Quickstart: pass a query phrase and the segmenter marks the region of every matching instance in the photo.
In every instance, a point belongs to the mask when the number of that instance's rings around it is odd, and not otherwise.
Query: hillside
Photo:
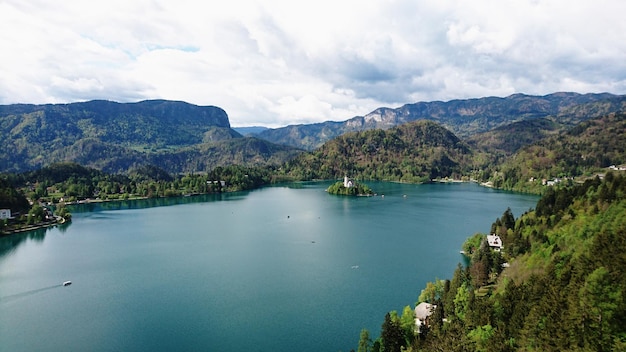
[[[497,128],[518,121],[552,117],[559,123],[573,125],[591,118],[626,109],[626,96],[618,96],[606,93],[597,94],[555,93],[544,96],[533,96],[518,94],[503,98],[489,97],[474,99],[426,102],[407,104],[398,108],[379,108],[364,116],[358,116],[342,122],[327,121],[323,123],[296,125],[262,131],[258,136],[274,143],[288,145],[312,151],[327,141],[344,133],[374,129],[386,129],[412,121],[425,119],[438,122],[461,138],[465,138]]]
[[[489,131],[473,135],[466,140],[468,144],[477,150],[496,155],[510,156],[526,145],[530,145],[559,132],[564,130],[565,126],[557,123],[552,120],[544,118],[536,118],[538,119],[523,120],[495,128]]]
[[[245,165],[262,165],[282,162],[298,152],[292,148],[275,146],[266,141],[252,140],[234,143],[230,141],[244,138],[230,127],[228,117],[222,109],[212,106],[198,106],[178,101],[153,100],[134,103],[119,103],[107,101],[95,101],[67,104],[29,105],[21,104],[0,106],[0,147],[7,152],[0,155],[0,172],[17,172],[39,168],[55,162],[71,161],[110,172],[124,172],[134,167],[148,163],[160,163],[170,172],[205,171],[216,166],[232,164],[233,160],[226,159],[219,154],[240,156],[235,160]],[[214,150],[213,156],[201,155],[203,150]],[[277,151],[277,155],[269,155],[267,151]]]
[[[12,213],[21,212],[26,212],[30,209],[30,205],[26,197],[17,190],[15,188],[9,180],[2,176],[0,179],[0,209],[10,209]]]
[[[221,108],[210,106],[198,106],[182,102],[159,100],[144,101],[136,103],[120,103],[98,100],[86,102],[67,104],[27,105],[21,104],[0,106],[0,116],[2,120],[1,130],[4,136],[12,138],[22,137],[24,142],[57,143],[69,143],[73,140],[87,138],[96,138],[106,143],[137,147],[146,146],[163,147],[196,144],[203,141],[207,132],[214,128],[230,128],[228,117]]]
[[[556,178],[568,178],[580,176],[590,176],[607,168],[612,165],[620,165],[626,163],[626,113],[613,113],[606,116],[589,120],[560,133],[538,141],[531,145],[523,147],[501,165],[495,165],[488,168],[492,172],[490,179],[496,187],[524,191],[532,191],[540,187],[544,179],[549,180]]]
[[[605,116],[589,120],[572,127],[549,119],[539,118],[512,123],[469,138],[467,144],[436,122],[420,120],[385,130],[380,129],[346,133],[326,143],[315,151],[301,154],[282,168],[281,173],[291,179],[335,179],[347,175],[363,180],[378,180],[416,182],[448,177],[458,178],[470,176],[482,182],[490,182],[493,187],[526,192],[543,193],[547,181],[567,184],[603,172],[611,165],[621,165],[626,163],[626,113],[612,113]]]
[[[184,148],[168,153],[158,153],[149,155],[147,159],[149,164],[159,165],[170,173],[179,170],[185,172],[192,172],[202,170],[211,170],[218,166],[238,165],[247,167],[272,165],[277,166],[299,155],[302,151],[294,148],[275,144],[253,137],[231,139],[212,143],[204,143]]]
[[[420,182],[440,177],[457,176],[464,172],[472,157],[469,147],[452,133],[434,122],[428,121],[416,121],[385,130],[381,129],[347,133],[328,142],[314,152],[304,153],[286,164],[282,171],[287,175],[296,179],[335,179],[346,175],[359,179],[416,182]]]
[[[175,173],[201,172],[210,170],[216,167],[232,165],[251,166],[279,165],[301,153],[301,151],[289,147],[277,145],[254,137],[230,139],[208,143],[203,143],[161,151],[152,152],[138,151],[130,148],[104,143],[95,139],[83,139],[65,148],[51,152],[47,158],[44,166],[59,162],[74,162],[111,173],[123,173],[143,165],[159,165],[168,172]]]
[[[361,333],[360,347],[385,350],[400,351],[401,346],[408,351],[624,351],[626,347],[626,273],[623,269],[626,263],[626,175],[622,173],[608,173],[603,181],[597,177],[575,187],[548,192],[537,204],[536,210],[527,212],[516,220],[508,209],[492,226],[491,232],[499,235],[504,243],[503,251],[491,250],[485,235],[477,234],[479,246],[472,255],[468,267],[458,266],[452,278],[428,283],[419,296],[417,303],[433,304],[428,312],[427,325],[420,328],[420,333],[415,335],[414,324],[415,315],[410,307],[404,310],[400,318],[396,312],[387,315],[382,324],[380,338],[372,342],[367,340],[367,331]]]

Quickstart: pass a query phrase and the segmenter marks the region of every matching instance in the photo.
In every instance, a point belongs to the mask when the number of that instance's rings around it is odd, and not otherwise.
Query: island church
[[[344,182],[343,184],[345,188],[349,188],[354,187],[354,181],[346,176],[344,176]]]

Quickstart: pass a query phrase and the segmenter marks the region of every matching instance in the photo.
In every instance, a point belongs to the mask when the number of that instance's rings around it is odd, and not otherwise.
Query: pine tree
[[[360,338],[358,346],[357,352],[370,352],[371,350],[371,342],[372,342],[369,335],[369,331],[366,329],[362,329],[360,334]]]
[[[405,345],[405,341],[403,332],[399,322],[391,318],[391,314],[387,313],[381,330],[382,348],[382,352],[401,352],[401,348]]]

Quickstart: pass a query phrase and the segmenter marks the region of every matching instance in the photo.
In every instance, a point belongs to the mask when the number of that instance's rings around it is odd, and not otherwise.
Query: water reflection
[[[71,213],[81,213],[98,212],[112,210],[117,210],[138,209],[176,205],[207,202],[242,200],[250,191],[238,192],[216,194],[208,194],[166,198],[157,198],[100,202],[98,202],[68,205]],[[38,242],[43,242],[48,231],[54,228],[58,229],[61,233],[65,233],[71,224],[71,221],[63,224],[59,224],[49,227],[0,237],[0,258],[12,253],[18,247],[28,239]]]
[[[69,206],[70,212],[74,213],[97,212],[101,211],[120,210],[138,209],[196,203],[233,200],[238,200],[244,197],[250,192],[240,192],[194,195],[180,197],[158,198],[139,199],[129,200],[122,200],[74,204]]]
[[[63,235],[71,225],[71,222],[65,222],[67,223],[59,224],[56,226],[56,230],[57,228]]]
[[[33,240],[37,242],[41,242],[44,240],[46,233],[50,228],[43,228],[21,233],[17,233],[0,237],[0,258],[13,252],[16,248],[27,240]],[[66,224],[65,229],[70,224]]]

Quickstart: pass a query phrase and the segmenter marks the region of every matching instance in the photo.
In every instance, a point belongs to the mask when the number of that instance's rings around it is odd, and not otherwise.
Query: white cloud
[[[287,124],[347,119],[356,115],[363,115],[380,106],[394,106],[422,100],[443,100],[491,95],[505,96],[514,93],[544,94],[561,91],[626,93],[626,43],[623,39],[626,24],[621,17],[626,11],[626,3],[619,0],[548,1],[538,0],[417,1],[411,0],[334,1],[300,2],[241,0],[210,4],[192,0],[111,0],[106,2],[21,0],[0,1],[0,103],[50,103],[97,99],[128,101],[159,98],[181,100],[202,105],[214,105],[225,108],[234,126],[259,124],[275,127]]]

